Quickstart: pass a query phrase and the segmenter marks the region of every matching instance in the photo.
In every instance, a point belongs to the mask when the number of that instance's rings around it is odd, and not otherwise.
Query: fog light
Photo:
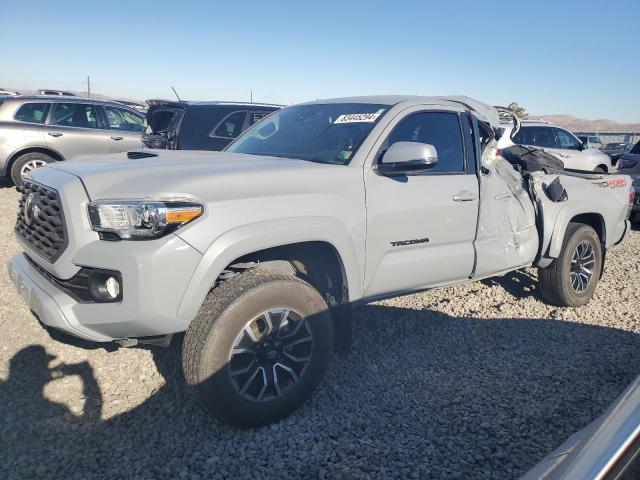
[[[119,295],[120,291],[120,287],[118,281],[114,277],[110,277],[106,280],[105,284],[105,288],[108,295],[113,299],[117,298]]]
[[[89,273],[89,292],[91,297],[97,302],[117,302],[122,300],[122,277],[120,273],[115,271],[94,269]]]

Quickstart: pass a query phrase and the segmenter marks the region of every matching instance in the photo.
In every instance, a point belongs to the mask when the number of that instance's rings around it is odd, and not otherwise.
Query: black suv
[[[223,102],[212,102],[148,100],[149,107],[146,114],[144,134],[142,140],[146,147],[156,149],[201,150],[219,151],[223,149],[243,131],[272,112],[282,107],[278,105],[249,103]]]

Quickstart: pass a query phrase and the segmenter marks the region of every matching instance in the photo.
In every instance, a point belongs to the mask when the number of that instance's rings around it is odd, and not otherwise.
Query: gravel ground
[[[52,340],[30,314],[10,284],[3,267],[0,276],[1,302],[0,313],[0,478],[101,478],[254,478],[485,478],[506,479],[520,476],[569,436],[599,415],[640,371],[639,292],[635,282],[640,272],[640,232],[634,232],[625,244],[610,251],[606,272],[592,303],[580,309],[554,309],[537,300],[534,272],[516,272],[504,278],[427,292],[369,305],[356,311],[356,336],[352,354],[335,356],[325,381],[309,403],[284,421],[260,430],[240,431],[216,424],[205,415],[185,387],[179,369],[179,346],[168,348],[107,349],[87,344],[68,345]],[[0,259],[3,263],[20,249],[11,235],[17,196],[15,189],[0,185]]]

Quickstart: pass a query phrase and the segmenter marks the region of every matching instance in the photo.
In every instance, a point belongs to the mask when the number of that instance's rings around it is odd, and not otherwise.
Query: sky
[[[640,0],[579,1],[567,0],[455,1],[402,0],[374,1],[325,0],[265,1],[69,1],[2,0],[0,27],[0,87],[22,89],[47,88],[85,90],[87,74],[91,77],[92,91],[116,97],[138,99],[173,98],[172,85],[184,100],[249,100],[252,90],[254,101],[289,104],[321,98],[374,94],[467,95],[497,106],[517,102],[533,114],[568,114],[590,119],[606,118],[622,122],[640,122]]]

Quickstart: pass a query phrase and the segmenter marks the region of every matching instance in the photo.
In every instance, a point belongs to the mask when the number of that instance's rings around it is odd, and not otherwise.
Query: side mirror
[[[396,142],[385,152],[379,164],[377,164],[376,169],[379,173],[384,175],[405,174],[416,174],[424,172],[434,167],[438,161],[437,151],[433,145],[429,144],[414,142]]]

